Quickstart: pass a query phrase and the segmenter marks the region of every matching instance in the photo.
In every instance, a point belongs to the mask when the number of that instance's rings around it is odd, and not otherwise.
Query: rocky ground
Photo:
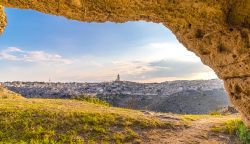
[[[154,144],[158,143],[165,144],[239,144],[240,142],[235,135],[230,135],[222,133],[216,133],[211,131],[211,129],[215,126],[222,124],[228,121],[237,119],[239,117],[236,115],[231,115],[229,116],[219,117],[207,116],[201,117],[197,119],[193,119],[192,122],[190,122],[186,128],[179,130],[175,131],[163,130],[153,130],[149,132],[147,132],[148,140],[145,141],[145,143]],[[165,116],[161,119],[166,120]],[[170,118],[171,122],[172,118]]]

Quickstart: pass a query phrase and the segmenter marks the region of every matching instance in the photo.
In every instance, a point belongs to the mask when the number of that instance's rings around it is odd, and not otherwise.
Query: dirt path
[[[146,134],[148,136],[149,140],[144,143],[151,144],[235,144],[239,143],[236,139],[228,135],[220,134],[211,132],[211,127],[218,124],[226,122],[226,121],[236,119],[236,117],[234,116],[229,116],[227,117],[215,117],[203,118],[198,120],[192,121],[192,122],[189,127],[182,130],[171,130],[173,131],[165,130],[157,130],[151,131]]]

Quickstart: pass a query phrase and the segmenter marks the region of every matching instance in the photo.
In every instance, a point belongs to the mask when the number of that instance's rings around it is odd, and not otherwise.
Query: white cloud
[[[187,50],[183,45],[179,43],[161,42],[157,42],[155,43],[151,43],[141,48],[147,49],[144,51],[148,51],[147,55],[148,55],[151,61],[166,59],[169,59],[179,61],[185,61],[200,62],[199,56],[198,58],[194,53],[193,53]]]
[[[121,76],[122,80],[136,81],[141,82],[160,82],[168,80],[179,80],[183,79],[187,80],[196,79],[209,79],[216,78],[216,76],[210,68],[202,64],[199,58],[194,54],[188,51],[181,44],[162,42],[157,43],[150,43],[139,47],[135,47],[133,51],[129,51],[116,57],[112,58],[99,57],[85,54],[81,57],[75,57],[74,61],[65,58],[60,55],[47,53],[43,51],[25,51],[21,49],[13,47],[0,51],[0,59],[12,61],[19,61],[45,63],[57,63],[53,65],[40,65],[24,66],[17,65],[16,68],[9,69],[5,68],[5,70],[0,72],[0,75],[4,75],[7,80],[16,80],[45,81],[50,78],[54,81],[76,81],[80,82],[87,81],[107,81],[114,80],[118,72]],[[16,71],[20,71],[17,76]],[[60,65],[61,62],[64,65]]]
[[[47,53],[43,51],[25,51],[19,48],[14,47],[10,47],[1,51],[0,52],[0,59],[10,61],[21,61],[28,62],[45,63],[54,63],[67,64],[71,64],[73,61],[69,59],[64,58],[60,55],[56,54],[53,54]]]
[[[133,49],[132,50],[124,52],[123,53],[119,55],[119,60],[127,60],[142,61],[146,62],[159,61],[165,59],[169,59],[177,61],[182,61],[197,62],[201,63],[200,58],[198,57],[193,53],[187,50],[182,44],[174,42],[155,42],[153,43],[147,43],[147,44],[132,48],[129,49]]]

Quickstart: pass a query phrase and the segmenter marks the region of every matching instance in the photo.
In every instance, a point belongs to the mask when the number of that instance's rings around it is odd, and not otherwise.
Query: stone
[[[62,16],[71,19],[87,22],[104,22],[108,21],[122,23],[120,22],[136,21],[141,20],[149,22],[161,23],[171,30],[182,44],[189,50],[193,52],[200,57],[203,63],[211,67],[221,79],[225,81],[225,86],[232,102],[241,114],[246,124],[250,127],[250,69],[250,0],[197,0],[195,1],[185,0],[101,0],[29,0],[1,0],[0,5],[7,7],[36,10],[44,13]],[[0,30],[2,33],[6,20],[2,8],[0,7]]]
[[[225,107],[218,111],[220,114],[224,115],[233,114],[237,114],[238,112],[235,108],[231,106],[226,106],[228,107]]]
[[[7,23],[7,20],[5,15],[3,6],[0,6],[0,34],[3,33],[5,27]]]

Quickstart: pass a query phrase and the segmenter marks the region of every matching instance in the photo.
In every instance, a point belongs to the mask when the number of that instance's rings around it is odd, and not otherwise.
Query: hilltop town
[[[120,81],[120,79],[116,79],[116,80],[112,82],[90,83],[78,83],[74,82],[70,83],[63,83],[59,82],[55,83],[47,82],[22,82],[18,81],[14,82],[5,82],[1,84],[13,91],[21,94],[27,97],[32,98],[36,97],[37,98],[67,98],[71,96],[82,95],[84,94],[89,95],[98,95],[100,94],[105,96],[108,95],[114,95],[118,94],[125,95],[136,95],[155,96],[166,97],[175,93],[182,92],[180,91],[194,90],[207,91],[217,89],[224,89],[223,82],[217,79],[211,80],[197,80],[187,81],[183,80],[179,81],[172,81],[160,83],[139,83],[127,81]]]

